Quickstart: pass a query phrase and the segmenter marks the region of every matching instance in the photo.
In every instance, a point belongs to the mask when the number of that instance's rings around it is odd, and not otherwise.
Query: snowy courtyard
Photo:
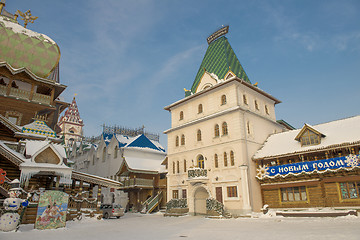
[[[119,219],[100,220],[92,219],[84,219],[80,221],[73,221],[67,222],[66,228],[51,230],[34,230],[32,225],[21,225],[19,232],[0,233],[0,240],[7,240],[29,239],[38,240],[47,239],[56,240],[69,239],[83,240],[100,239],[104,240],[109,239],[155,239],[159,240],[180,239],[194,239],[198,240],[221,239],[304,239],[344,239],[349,240],[354,239],[360,239],[360,218],[354,216],[331,218],[286,218],[282,217],[260,218],[214,219],[205,218],[197,216],[171,217],[165,217],[160,213],[150,215],[146,215],[135,213],[128,213]]]

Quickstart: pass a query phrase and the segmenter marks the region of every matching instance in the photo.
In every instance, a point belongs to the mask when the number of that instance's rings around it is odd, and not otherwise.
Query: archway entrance
[[[205,188],[204,187],[200,187],[195,191],[194,198],[194,215],[206,215],[206,200],[209,196],[209,194]]]

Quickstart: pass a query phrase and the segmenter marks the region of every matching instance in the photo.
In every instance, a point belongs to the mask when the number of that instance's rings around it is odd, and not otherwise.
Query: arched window
[[[184,172],[186,172],[187,168],[186,164],[186,160],[184,158]]]
[[[175,144],[177,148],[179,145],[179,136],[176,136],[176,143]]]
[[[175,174],[175,162],[173,162],[173,174]]]
[[[203,106],[204,105],[200,104],[198,106],[198,113],[202,113],[203,111]]]
[[[230,158],[231,166],[234,166],[235,164],[234,156],[234,152],[232,151],[230,151]]]
[[[185,136],[183,134],[181,137],[181,145],[185,145]]]
[[[228,165],[227,158],[227,154],[228,153],[224,152],[224,166],[227,167]]]
[[[202,130],[198,130],[197,133],[197,141],[201,141],[202,140],[201,131]]]
[[[267,105],[265,105],[265,111],[267,115],[269,115],[269,111]]]
[[[117,158],[118,156],[118,146],[115,146],[114,151],[114,158]]]
[[[250,134],[251,134],[250,127],[250,122],[248,120],[247,125],[247,133]]]
[[[219,126],[217,123],[214,128],[215,137],[219,137],[220,133]]]
[[[227,103],[226,96],[227,95],[222,95],[221,98],[221,105],[225,105]]]
[[[243,98],[243,100],[244,104],[248,105],[247,97],[244,93]]]
[[[228,133],[228,127],[226,122],[223,122],[222,127],[222,135],[227,135]]]
[[[255,105],[255,109],[258,110],[259,110],[259,106],[257,100],[254,101]]]
[[[183,120],[184,119],[184,115],[183,111],[181,111],[179,116],[179,120]]]
[[[178,160],[177,163],[177,173],[180,173],[180,164]]]
[[[200,168],[204,169],[204,157],[201,155],[199,155],[197,159],[197,166]]]
[[[214,158],[215,168],[218,168],[218,155],[216,154],[215,153]]]

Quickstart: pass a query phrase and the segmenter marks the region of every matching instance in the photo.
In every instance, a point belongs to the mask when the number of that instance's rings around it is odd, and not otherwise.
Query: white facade
[[[186,198],[190,214],[206,214],[206,198],[214,198],[223,203],[226,210],[234,215],[239,215],[255,211],[259,211],[262,206],[260,188],[255,178],[256,172],[256,167],[251,158],[262,145],[269,135],[276,132],[281,132],[283,128],[276,122],[275,111],[275,105],[280,101],[254,86],[235,77],[220,82],[210,74],[205,72],[198,86],[196,93],[164,108],[171,112],[171,129],[164,132],[168,135],[168,200],[175,198]],[[189,177],[189,172],[199,168],[206,169],[206,176],[194,177]],[[198,161],[203,158],[204,166]],[[217,125],[219,129],[218,137],[216,131]]]

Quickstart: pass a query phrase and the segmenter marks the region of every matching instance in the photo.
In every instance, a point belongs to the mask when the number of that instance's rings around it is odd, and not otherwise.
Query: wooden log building
[[[262,148],[254,155],[253,159],[257,165],[257,178],[261,186],[262,198],[263,204],[267,204],[271,208],[321,208],[328,207],[337,209],[350,208],[360,209],[360,165],[359,161],[360,139],[360,116],[347,118],[313,126],[306,124],[300,129],[271,135],[267,140]]]

